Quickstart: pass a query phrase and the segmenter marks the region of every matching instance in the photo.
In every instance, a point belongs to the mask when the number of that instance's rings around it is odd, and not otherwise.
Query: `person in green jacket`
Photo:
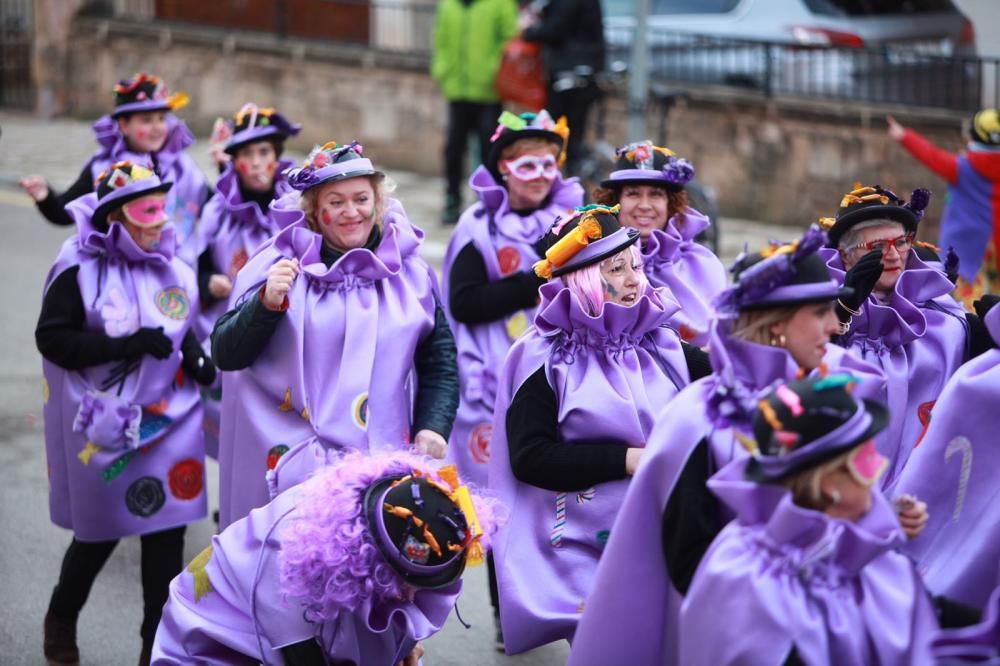
[[[517,32],[518,6],[516,0],[441,0],[437,7],[431,74],[440,86],[449,105],[447,137],[444,150],[445,172],[447,188],[442,220],[445,224],[455,224],[463,209],[461,195],[464,178],[464,164],[469,132],[475,131],[479,139],[480,158],[488,154],[490,138],[496,126],[496,119],[501,112],[495,81],[504,46]]]

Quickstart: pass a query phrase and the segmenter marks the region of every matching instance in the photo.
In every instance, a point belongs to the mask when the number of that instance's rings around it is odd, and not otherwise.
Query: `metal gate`
[[[31,73],[32,26],[32,0],[0,0],[0,107],[33,108],[34,98]]]

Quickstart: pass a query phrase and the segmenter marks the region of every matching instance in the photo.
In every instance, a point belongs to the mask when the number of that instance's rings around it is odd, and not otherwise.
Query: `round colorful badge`
[[[497,253],[500,271],[503,276],[507,276],[516,272],[520,268],[521,262],[521,255],[517,248],[510,246],[506,246],[499,249]]]
[[[187,318],[190,308],[188,297],[185,290],[181,287],[169,287],[158,292],[155,297],[156,307],[166,316],[172,319],[179,320],[183,320]]]
[[[513,315],[507,320],[506,327],[507,333],[511,340],[516,340],[522,336],[529,326],[529,322],[527,317],[523,311],[519,311]]]
[[[274,446],[268,451],[266,461],[267,470],[274,470],[280,459],[289,450],[289,446],[284,444],[279,444]]]
[[[355,424],[362,430],[366,430],[368,417],[368,393],[362,393],[352,402],[352,413]]]
[[[171,494],[176,498],[182,500],[190,500],[200,496],[203,488],[203,480],[204,476],[202,464],[194,458],[188,458],[180,461],[173,466],[168,474],[168,484]]]
[[[477,425],[472,431],[470,435],[468,444],[471,457],[474,462],[478,464],[486,464],[490,458],[490,444],[493,431],[493,424],[490,422],[485,422]]]
[[[142,518],[148,518],[160,510],[165,502],[165,495],[162,482],[157,478],[150,476],[145,476],[134,481],[127,489],[125,495],[125,504],[130,513]]]

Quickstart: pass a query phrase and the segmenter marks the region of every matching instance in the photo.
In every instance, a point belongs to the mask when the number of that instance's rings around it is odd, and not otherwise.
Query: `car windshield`
[[[654,16],[676,14],[720,14],[732,11],[739,4],[741,0],[652,0],[649,13]],[[635,16],[635,0],[603,0],[604,16]]]
[[[816,14],[837,16],[909,15],[939,12],[954,12],[955,8],[950,0],[804,0],[807,7]]]

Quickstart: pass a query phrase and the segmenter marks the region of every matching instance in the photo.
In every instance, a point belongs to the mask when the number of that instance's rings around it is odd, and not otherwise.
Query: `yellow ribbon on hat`
[[[188,94],[182,91],[178,91],[169,96],[166,100],[167,105],[173,112],[188,105],[190,101]]]
[[[617,205],[611,208],[605,207],[596,207],[585,211],[577,226],[546,251],[545,257],[533,265],[533,269],[536,275],[545,279],[551,279],[553,270],[566,264],[578,253],[589,245],[591,241],[602,239],[603,232],[599,222],[595,219],[595,213],[604,213],[617,214],[621,206]]]
[[[485,557],[485,552],[480,541],[483,534],[483,530],[476,511],[469,488],[461,482],[455,465],[449,465],[438,469],[437,474],[450,488],[429,479],[428,482],[446,494],[449,499],[456,504],[465,516],[470,538],[464,548],[466,552],[466,565],[471,566],[477,566],[483,564]]]

